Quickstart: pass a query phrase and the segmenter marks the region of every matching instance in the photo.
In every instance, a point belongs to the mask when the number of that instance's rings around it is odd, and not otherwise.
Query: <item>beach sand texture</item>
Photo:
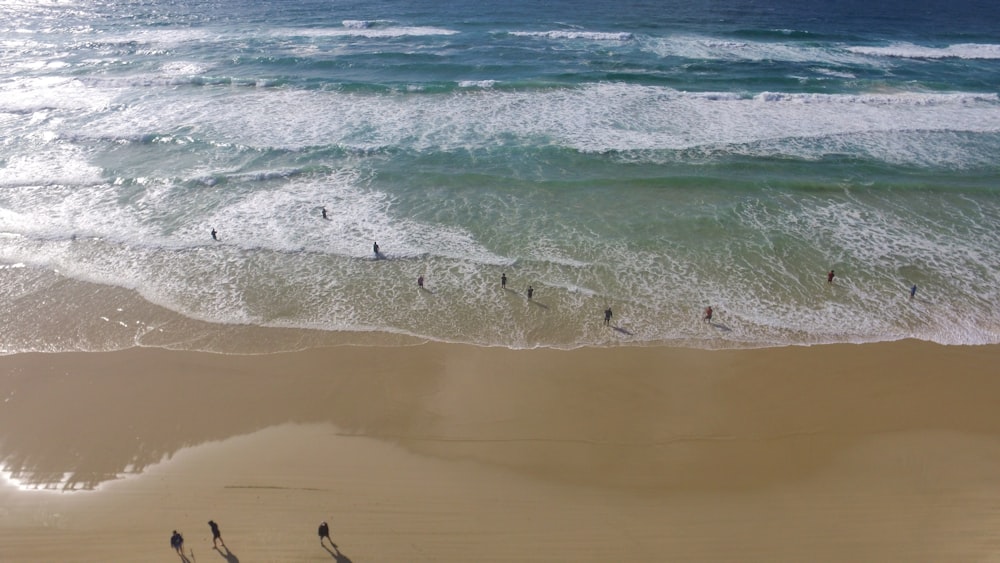
[[[105,353],[20,354],[0,358],[0,450],[7,481],[0,485],[0,561],[179,561],[167,543],[172,529],[185,535],[185,553],[192,562],[408,561],[1000,561],[1000,346],[962,347],[904,341],[891,343],[719,351],[656,347],[515,350],[433,343],[410,346],[345,346],[269,355],[237,356],[147,348]],[[320,546],[316,532],[320,520],[328,520],[337,549]],[[213,551],[208,520],[217,521],[229,550]]]

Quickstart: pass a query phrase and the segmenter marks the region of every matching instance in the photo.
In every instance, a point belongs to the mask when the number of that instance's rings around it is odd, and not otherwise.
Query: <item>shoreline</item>
[[[617,307],[611,327],[603,326],[603,307],[570,329],[562,326],[540,298],[530,305],[520,296],[512,297],[508,308],[497,314],[525,314],[524,318],[505,318],[486,341],[477,341],[483,334],[454,333],[455,340],[428,327],[427,334],[375,327],[370,330],[348,330],[334,326],[287,326],[229,323],[194,318],[152,302],[135,290],[73,279],[35,268],[0,268],[0,283],[15,287],[38,288],[12,301],[9,307],[0,313],[0,321],[9,329],[0,354],[123,350],[138,346],[236,354],[266,354],[347,345],[370,346],[397,346],[433,343],[442,345],[477,346],[523,351],[540,349],[565,350],[626,347],[683,348],[697,350],[746,350],[789,347],[881,343],[912,339],[949,346],[975,346],[1000,344],[978,340],[997,340],[1000,333],[990,325],[980,326],[977,333],[923,333],[916,327],[906,333],[887,332],[876,335],[810,333],[792,329],[778,330],[779,340],[737,340],[729,330],[738,323],[724,307],[717,307],[712,325],[702,322],[700,308],[677,327],[676,337],[665,340],[654,337],[665,319],[628,318],[628,311]],[[481,326],[491,321],[485,318],[455,320],[457,327]],[[575,338],[565,339],[567,329],[583,331]],[[919,303],[919,307],[938,307],[933,302]],[[444,299],[431,294],[429,300]],[[46,297],[38,300],[39,291]]]
[[[997,548],[989,530],[1000,524],[993,502],[1000,490],[1000,416],[993,407],[1000,394],[1000,346],[943,346],[917,341],[716,351],[654,347],[514,350],[434,343],[411,346],[352,346],[250,356],[140,348],[115,352],[27,354],[0,357],[0,452],[5,478],[0,485],[0,551],[5,561],[164,560],[170,530],[179,529],[200,558],[212,545],[206,521],[217,520],[236,560],[306,561],[331,557],[340,561],[603,560],[729,560],[927,561],[980,559]],[[340,555],[316,546],[315,525],[328,520]],[[31,490],[32,484],[59,483],[54,490]],[[12,470],[27,490],[6,480]]]

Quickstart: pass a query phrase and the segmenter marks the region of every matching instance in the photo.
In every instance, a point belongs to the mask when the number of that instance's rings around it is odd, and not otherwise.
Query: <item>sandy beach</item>
[[[622,561],[1000,561],[1000,346],[950,347],[904,340],[893,343],[720,351],[651,347],[524,351],[433,343],[410,346],[345,346],[252,357],[142,348],[106,353],[23,354],[0,357],[0,452],[4,470],[0,491],[0,561],[181,561],[167,543],[173,529],[185,535],[185,558],[192,562]],[[337,549],[320,545],[316,532],[320,520],[328,520]],[[213,550],[208,520],[218,521],[227,549]]]

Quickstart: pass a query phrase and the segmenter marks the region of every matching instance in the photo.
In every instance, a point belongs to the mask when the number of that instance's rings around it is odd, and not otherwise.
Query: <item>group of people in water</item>
[[[711,324],[713,318],[714,310],[712,306],[707,306],[703,311],[702,320]],[[604,311],[604,322],[605,326],[610,326],[613,315],[612,310],[609,304]],[[502,289],[507,289],[508,278],[505,272],[501,274],[500,283]],[[832,268],[827,274],[827,280],[828,284],[832,284],[836,276],[835,272]],[[376,240],[373,244],[373,251],[376,258],[381,258],[380,248]],[[528,285],[526,292],[528,300],[533,299],[534,293],[534,289],[532,285]],[[917,285],[913,284],[909,290],[909,297],[913,299],[917,291]],[[424,288],[424,277],[422,273],[417,279],[418,287]],[[323,217],[326,218],[326,211],[323,207]]]
[[[170,540],[170,546],[180,555],[183,560],[188,561],[184,553],[184,538],[177,530],[173,530]],[[320,544],[324,545],[324,538],[334,550],[339,549],[330,536],[330,530],[327,521],[323,521],[319,524],[318,533]],[[228,550],[221,536],[221,532],[217,523],[212,520],[207,521],[213,537],[213,549],[217,549],[220,545]]]
[[[917,291],[917,284],[912,284],[909,290],[909,294],[910,300],[914,298]],[[835,276],[835,272],[832,268],[827,274],[827,278],[828,284],[832,284],[834,280]]]
[[[713,317],[714,311],[712,306],[708,306],[704,309],[702,319],[706,322],[711,323]],[[373,241],[372,249],[375,259],[385,258],[377,241]],[[610,304],[604,311],[604,324],[609,327],[613,314]],[[507,289],[507,283],[508,279],[505,272],[501,274],[500,283],[502,289]],[[828,284],[832,284],[836,276],[835,272],[832,268],[827,274],[827,280]],[[526,294],[529,300],[533,299],[534,293],[534,289],[532,285],[527,285]],[[424,289],[424,285],[425,279],[423,273],[417,277],[417,284],[419,288]],[[909,290],[909,294],[910,300],[914,298],[917,291],[917,285],[913,284]],[[210,233],[214,241],[218,241],[218,234],[215,228],[212,228]],[[323,219],[328,219],[328,213],[325,206],[320,208]]]

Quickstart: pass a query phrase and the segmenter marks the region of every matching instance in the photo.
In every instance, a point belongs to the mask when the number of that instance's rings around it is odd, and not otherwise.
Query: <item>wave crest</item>
[[[634,37],[633,33],[625,32],[600,32],[578,31],[552,30],[553,31],[529,32],[509,32],[510,35],[521,37],[532,37],[552,39],[560,39],[600,41],[631,41]]]
[[[888,46],[859,46],[849,47],[845,50],[853,53],[870,56],[918,59],[943,59],[950,58],[976,60],[993,60],[1000,59],[1000,44],[981,44],[967,43],[950,45],[945,47],[938,47],[922,46],[910,43],[896,43]]]

